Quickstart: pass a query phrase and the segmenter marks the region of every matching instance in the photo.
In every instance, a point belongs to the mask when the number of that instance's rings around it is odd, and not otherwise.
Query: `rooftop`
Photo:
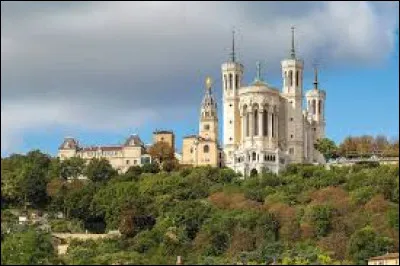
[[[392,259],[398,259],[399,257],[399,253],[387,253],[387,254],[380,256],[370,258],[369,260],[377,260]]]

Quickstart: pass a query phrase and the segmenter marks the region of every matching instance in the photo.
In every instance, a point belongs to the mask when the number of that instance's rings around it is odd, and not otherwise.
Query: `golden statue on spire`
[[[206,88],[210,90],[212,85],[212,81],[211,77],[208,76],[206,79],[205,84],[206,82]]]

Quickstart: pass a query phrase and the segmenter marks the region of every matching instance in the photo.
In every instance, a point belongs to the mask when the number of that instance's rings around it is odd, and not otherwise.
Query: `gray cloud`
[[[398,27],[398,3],[342,2],[186,2],[1,2],[1,74],[2,96],[1,105],[2,127],[2,148],[23,137],[24,130],[32,130],[44,125],[57,125],[56,120],[67,125],[109,130],[109,126],[93,122],[104,117],[117,119],[120,127],[131,121],[154,121],[161,112],[166,120],[166,114],[197,107],[202,93],[203,80],[206,75],[212,75],[217,81],[215,85],[219,92],[220,64],[227,59],[230,45],[230,32],[233,25],[238,29],[237,45],[239,57],[246,67],[246,80],[252,80],[255,61],[260,59],[267,62],[266,71],[279,77],[279,61],[289,53],[290,27],[293,23],[297,27],[296,50],[308,63],[316,57],[326,65],[360,64],[375,63],[386,59],[394,44],[394,32]],[[57,120],[52,116],[47,114],[55,112]],[[71,119],[70,114],[75,114],[77,119]],[[8,117],[19,117],[15,119],[2,119]],[[7,136],[19,136],[12,139]]]

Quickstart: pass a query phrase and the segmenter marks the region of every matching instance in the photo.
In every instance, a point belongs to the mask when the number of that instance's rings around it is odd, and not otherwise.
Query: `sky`
[[[233,27],[236,32],[236,49],[238,60],[245,66],[244,83],[249,84],[256,75],[256,60],[262,63],[262,78],[277,89],[282,87],[280,61],[288,56],[290,51],[291,25],[296,27],[295,47],[297,56],[305,61],[304,92],[312,88],[313,64],[318,63],[320,87],[326,91],[326,136],[339,143],[348,135],[383,134],[391,138],[398,138],[399,118],[399,2],[393,2],[136,2],[16,2],[1,1],[1,156],[7,156],[13,153],[24,153],[35,148],[55,156],[65,136],[73,136],[84,145],[120,144],[131,134],[138,134],[145,143],[151,143],[154,129],[173,130],[176,135],[177,149],[181,147],[183,135],[197,134],[200,104],[205,90],[204,79],[210,75],[214,81],[213,92],[218,102],[221,123],[221,64],[229,59]]]

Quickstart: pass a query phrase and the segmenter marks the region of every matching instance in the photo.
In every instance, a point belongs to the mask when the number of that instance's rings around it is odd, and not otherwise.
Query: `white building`
[[[325,136],[325,103],[326,95],[325,91],[318,88],[317,72],[315,68],[314,88],[306,92],[306,107],[303,111],[303,85],[304,61],[296,57],[294,46],[294,31],[292,27],[292,39],[291,52],[289,57],[281,61],[281,67],[283,82],[282,91],[264,82],[261,76],[259,62],[257,66],[257,76],[253,83],[246,85],[242,83],[244,71],[244,66],[235,60],[234,40],[232,50],[232,56],[230,61],[222,64],[223,116],[223,144],[225,165],[247,176],[254,169],[260,172],[265,169],[276,173],[290,163],[324,163],[323,156],[313,148],[316,140]]]

